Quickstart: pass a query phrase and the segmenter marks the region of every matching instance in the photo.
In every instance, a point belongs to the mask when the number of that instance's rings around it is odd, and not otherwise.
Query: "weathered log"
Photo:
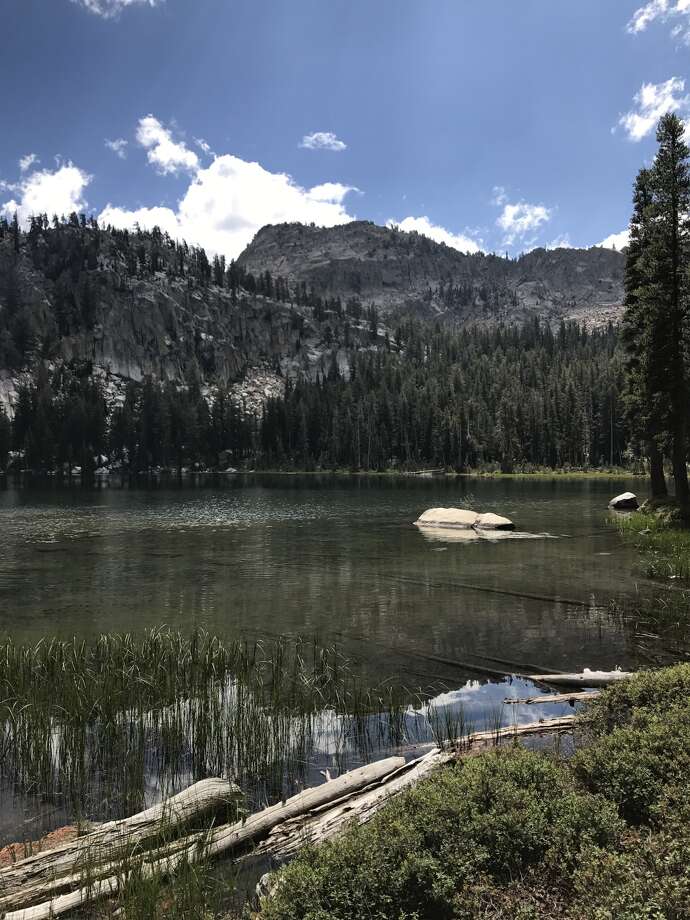
[[[517,704],[526,705],[543,703],[580,702],[588,702],[596,698],[600,695],[600,691],[595,690],[589,691],[577,691],[552,694],[545,694],[524,698],[504,698],[504,704]]]
[[[90,869],[105,861],[110,863],[148,845],[163,833],[172,832],[203,816],[215,812],[242,794],[237,786],[223,779],[211,778],[199,782],[167,800],[128,818],[100,825],[94,830],[75,840],[22,859],[0,870],[0,910],[26,902],[27,898],[20,901],[20,891],[32,892],[37,898],[45,887],[55,888],[55,880],[63,876],[78,880],[87,865]]]
[[[606,687],[613,683],[631,678],[634,673],[616,670],[612,671],[591,671],[587,669],[581,673],[547,674],[528,675],[528,679],[535,682],[559,686],[573,687],[577,686],[592,687]]]
[[[148,853],[138,869],[144,877],[172,875],[185,860],[192,863],[227,852],[260,838],[281,822],[295,817],[303,811],[309,811],[379,780],[405,766],[404,758],[392,757],[357,769],[321,785],[307,790],[236,823],[217,827],[209,832],[192,834],[173,844],[179,851],[160,859],[162,852]],[[105,878],[97,879],[73,892],[67,893],[27,908],[12,911],[4,914],[4,920],[49,920],[99,899],[116,895],[123,877],[120,873]],[[163,851],[169,853],[172,847],[168,846]]]
[[[260,842],[254,854],[284,859],[294,855],[305,842],[317,843],[335,837],[349,821],[366,822],[389,800],[443,764],[458,756],[458,752],[523,736],[572,730],[575,716],[566,717],[474,733],[453,743],[445,750],[434,748],[410,764],[400,757],[393,757],[359,768],[253,815],[244,821],[185,836],[148,851],[119,849],[121,853],[132,852],[136,855],[131,862],[144,877],[173,875],[184,862],[194,863],[236,850],[253,842]],[[104,855],[101,864],[90,865],[89,884],[83,886],[83,874],[65,874],[44,874],[42,890],[40,878],[28,884],[4,902],[7,907],[19,907],[4,915],[4,920],[50,920],[99,899],[116,896],[128,865],[111,861],[112,850],[104,849],[95,851]],[[27,907],[20,907],[28,896],[34,902],[42,891],[44,900]],[[160,807],[159,816],[166,814],[173,800]],[[38,857],[31,857],[21,862],[29,863]],[[75,891],[64,890],[68,887],[78,886]],[[49,857],[51,852],[38,855]]]
[[[351,822],[363,824],[393,798],[439,767],[458,758],[457,748],[465,752],[484,745],[489,746],[518,737],[572,730],[575,719],[574,715],[504,728],[498,730],[477,732],[454,742],[446,749],[434,748],[379,784],[347,796],[319,810],[304,814],[277,826],[266,839],[257,846],[251,855],[252,859],[259,857],[268,858],[280,863],[290,860],[306,845],[317,845],[335,837]],[[257,886],[257,894],[269,897],[275,887],[268,872]]]

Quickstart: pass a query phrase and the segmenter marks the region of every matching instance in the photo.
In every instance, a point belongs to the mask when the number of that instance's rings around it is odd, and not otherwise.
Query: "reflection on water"
[[[108,486],[97,490],[5,487],[0,492],[0,631],[32,643],[47,635],[91,637],[103,631],[135,631],[164,624],[187,631],[198,625],[227,639],[299,635],[337,644],[366,682],[410,689],[403,727],[403,745],[430,743],[439,726],[463,724],[477,730],[491,726],[504,698],[530,696],[535,688],[528,682],[504,674],[622,667],[630,670],[640,664],[633,641],[606,612],[609,601],[630,589],[636,555],[606,523],[608,499],[632,486],[628,481],[439,479],[246,475],[204,482],[196,487]],[[333,772],[390,750],[391,738],[364,745],[334,713],[322,713],[313,725],[302,765],[304,782],[317,782],[326,766]],[[507,516],[516,523],[516,533],[418,529],[412,524],[426,508],[445,505],[478,508]],[[27,801],[6,788],[0,800],[0,836],[32,836],[16,830],[27,815]],[[570,710],[568,706],[506,706],[503,721],[531,721]],[[54,825],[70,814],[67,805],[50,801],[48,823]],[[149,772],[147,795],[154,798],[160,789],[156,776]],[[185,781],[193,774],[179,769]]]
[[[164,623],[183,628],[202,625],[226,637],[300,634],[334,641],[378,676],[423,679],[440,676],[458,683],[472,672],[432,664],[433,656],[456,662],[494,656],[538,662],[543,669],[635,666],[635,653],[621,627],[602,614],[602,608],[629,585],[635,553],[605,524],[606,506],[611,495],[631,485],[625,481],[436,480],[364,478],[242,476],[199,488],[16,489],[10,486],[0,493],[0,629],[32,641],[47,633],[90,635],[106,630],[135,630]],[[510,516],[519,534],[482,534],[482,539],[423,533],[411,524],[425,508],[443,504],[476,507]]]

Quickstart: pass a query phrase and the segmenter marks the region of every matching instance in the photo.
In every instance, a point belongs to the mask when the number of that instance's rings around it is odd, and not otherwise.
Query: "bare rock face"
[[[463,509],[453,508],[433,508],[424,512],[415,523],[419,527],[444,527],[471,530],[480,516],[475,512]]]
[[[478,530],[507,531],[511,531],[515,529],[515,525],[507,518],[491,513],[485,513],[478,516],[474,526]]]
[[[613,510],[637,510],[639,507],[639,503],[637,498],[633,492],[625,492],[613,498],[609,503],[608,507]]]
[[[416,233],[409,233],[361,221],[327,229],[290,223],[262,228],[237,262],[255,275],[268,269],[274,277],[283,277],[293,286],[302,284],[320,296],[376,305],[382,315],[403,313],[425,317],[477,323],[524,322],[537,317],[556,326],[564,319],[573,319],[592,327],[616,321],[622,313],[624,256],[616,251],[595,247],[586,250],[570,249],[537,249],[515,260],[480,253],[468,255]]]

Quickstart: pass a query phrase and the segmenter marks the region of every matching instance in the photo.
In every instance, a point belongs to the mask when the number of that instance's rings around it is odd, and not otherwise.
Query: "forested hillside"
[[[326,294],[265,269],[257,272],[173,240],[159,231],[117,231],[73,213],[66,221],[37,216],[26,233],[14,222],[0,221],[0,398],[0,467],[46,471],[78,467],[86,473],[99,466],[122,469],[265,467],[381,469],[432,466],[461,470],[473,468],[582,467],[621,464],[636,453],[624,419],[615,329],[609,324],[555,323],[536,315],[524,324],[491,321],[463,323],[449,316],[432,320],[384,311],[354,295]],[[449,281],[446,297],[462,289]]]

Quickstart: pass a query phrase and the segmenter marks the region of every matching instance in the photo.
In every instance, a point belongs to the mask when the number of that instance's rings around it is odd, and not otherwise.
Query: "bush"
[[[262,906],[265,920],[349,920],[381,918],[424,920],[474,916],[538,917],[541,894],[555,879],[564,887],[583,847],[608,846],[618,839],[623,828],[612,807],[600,797],[577,791],[567,770],[543,756],[517,748],[467,760],[427,780],[392,803],[364,827],[351,827],[338,841],[307,851],[283,871],[277,893]],[[516,906],[515,879],[534,888],[532,902]]]
[[[581,722],[588,732],[597,737],[611,732],[616,728],[629,724],[634,713],[644,709],[658,712],[662,712],[675,705],[687,705],[690,700],[690,663],[685,663],[658,671],[642,671],[629,680],[611,685],[601,696],[590,704]]]
[[[632,824],[649,823],[657,806],[666,794],[667,787],[684,782],[690,774],[690,707],[677,705],[662,713],[652,710],[640,710],[634,713],[629,724],[615,729],[577,753],[571,764],[575,775],[589,791],[601,794],[619,806],[621,815]]]

